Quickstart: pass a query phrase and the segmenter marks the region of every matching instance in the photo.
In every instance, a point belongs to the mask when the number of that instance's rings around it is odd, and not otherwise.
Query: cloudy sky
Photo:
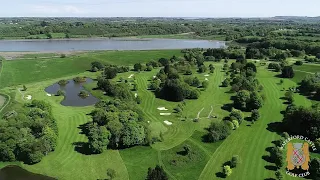
[[[31,16],[46,17],[50,16],[59,17],[77,16],[82,17],[139,17],[224,17],[267,17],[280,15],[293,16],[320,16],[320,0],[234,0],[1,0],[0,11],[0,17],[23,16]]]

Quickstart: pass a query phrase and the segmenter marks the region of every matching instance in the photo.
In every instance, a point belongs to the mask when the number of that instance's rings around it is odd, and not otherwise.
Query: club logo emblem
[[[308,164],[310,160],[309,153],[309,147],[308,143],[304,142],[306,143],[288,143],[287,146],[287,168],[288,170],[292,170],[296,168],[298,169],[300,168],[306,171],[310,170],[309,169],[309,165]]]

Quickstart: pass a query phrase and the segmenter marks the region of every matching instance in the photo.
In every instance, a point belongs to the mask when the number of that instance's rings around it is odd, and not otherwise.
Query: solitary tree
[[[292,67],[290,66],[285,66],[282,70],[282,77],[285,78],[293,78],[294,76],[294,72]]]
[[[255,110],[252,110],[251,117],[251,119],[253,122],[258,120],[260,118],[260,114],[258,110],[257,109],[253,109]]]
[[[231,175],[232,174],[232,170],[230,166],[226,165],[227,166],[223,166],[223,173],[226,177]]]
[[[291,91],[289,91],[285,93],[285,97],[287,101],[291,104],[294,102],[294,93]]]
[[[115,170],[108,168],[107,170],[107,174],[110,180],[114,179],[116,177],[116,173]]]
[[[240,160],[238,155],[234,155],[231,160],[230,165],[231,168],[235,168],[239,163]]]

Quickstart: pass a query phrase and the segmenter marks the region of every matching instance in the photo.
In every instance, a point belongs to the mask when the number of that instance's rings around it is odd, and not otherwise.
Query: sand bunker
[[[161,111],[164,111],[169,110],[164,107],[158,107],[157,109]]]
[[[169,121],[165,120],[164,123],[167,125],[172,125],[173,123]]]
[[[205,74],[207,75],[203,75],[206,77],[211,76],[209,74]]]
[[[155,77],[157,76],[153,76],[153,79],[157,78]]]
[[[150,123],[150,121],[148,121],[146,122]]]
[[[131,78],[135,75],[133,74],[131,74],[128,78],[130,79]]]
[[[160,115],[164,116],[168,116],[172,114],[170,113],[160,113]]]
[[[134,95],[136,99],[138,95],[138,94],[136,92]]]
[[[208,78],[205,78],[205,81],[209,81]]]
[[[27,95],[26,98],[27,100],[31,100],[32,98],[32,96],[31,95]]]
[[[51,97],[52,95],[47,93],[47,96]]]

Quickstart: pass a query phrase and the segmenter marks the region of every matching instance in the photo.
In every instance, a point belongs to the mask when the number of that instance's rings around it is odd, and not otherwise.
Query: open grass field
[[[197,39],[214,40],[219,40],[224,41],[226,36],[224,35],[215,35],[203,37],[197,36],[193,33],[184,33],[180,34],[176,34],[160,35],[150,35],[134,36],[134,38],[148,38],[171,39]]]
[[[30,38],[35,39],[46,39],[48,38],[46,34],[42,34],[38,35],[30,35],[25,38],[28,39],[32,39]],[[64,33],[51,33],[53,39],[58,39],[65,38],[66,34]]]
[[[162,165],[172,180],[198,180],[220,179],[217,175],[221,172],[223,163],[230,160],[233,155],[239,155],[242,163],[234,169],[232,175],[226,179],[259,179],[274,178],[274,171],[266,169],[271,165],[261,157],[268,154],[265,148],[273,146],[272,141],[279,139],[279,135],[268,128],[270,123],[281,121],[283,116],[279,113],[287,107],[280,98],[285,94],[284,88],[296,86],[294,81],[286,79],[283,85],[277,85],[280,79],[275,77],[276,73],[268,71],[265,66],[259,68],[257,76],[264,89],[266,100],[264,105],[260,112],[262,117],[252,126],[250,122],[244,121],[240,128],[234,131],[226,140],[214,143],[202,143],[202,137],[205,133],[204,129],[213,121],[219,121],[230,113],[222,107],[233,102],[229,99],[235,94],[229,93],[229,88],[220,87],[221,83],[226,77],[222,69],[222,63],[215,63],[215,72],[209,75],[194,73],[201,81],[208,79],[209,87],[202,92],[199,100],[187,100],[182,116],[187,118],[181,118],[172,111],[179,103],[171,102],[156,98],[152,91],[147,90],[149,79],[160,70],[156,69],[150,72],[129,72],[118,75],[115,80],[121,79],[134,80],[139,84],[137,93],[142,99],[140,106],[145,115],[153,134],[158,135],[163,134],[163,141],[155,143],[150,147],[139,146],[123,150],[111,150],[99,155],[85,155],[77,151],[73,144],[87,141],[86,135],[80,134],[79,126],[92,120],[88,114],[94,107],[66,107],[59,104],[63,97],[48,97],[43,89],[61,79],[68,79],[80,75],[95,78],[99,73],[84,72],[90,67],[90,62],[96,60],[121,65],[133,64],[163,57],[170,57],[181,53],[175,49],[169,51],[118,51],[87,53],[62,58],[4,61],[3,71],[0,77],[0,86],[2,92],[11,95],[12,101],[20,103],[27,102],[17,90],[19,84],[25,84],[28,88],[25,93],[32,95],[33,99],[45,100],[51,104],[53,109],[53,114],[57,121],[59,132],[58,142],[56,150],[45,157],[40,163],[33,165],[17,164],[30,171],[58,178],[63,180],[76,179],[107,179],[106,170],[111,167],[117,174],[116,179],[123,180],[129,179],[138,180],[145,178],[149,167],[153,167],[157,164]],[[185,159],[178,154],[186,144],[190,146],[193,153],[190,159]],[[311,101],[295,93],[295,101],[297,105],[311,106]],[[101,92],[94,91],[95,82],[86,86],[94,95],[102,96]],[[192,122],[199,112],[200,122]],[[212,110],[212,115],[219,117],[212,119],[207,118]],[[159,111],[157,107],[166,107],[168,111]],[[173,113],[168,116],[161,116],[160,112]],[[165,120],[172,122],[171,126],[164,124]],[[294,179],[285,174],[285,180]],[[134,74],[135,78],[129,79],[130,74]],[[0,163],[1,168],[9,163]],[[246,113],[246,117],[250,115]]]
[[[0,88],[16,85],[42,81],[76,74],[81,73],[85,71],[90,69],[90,63],[94,61],[100,61],[106,63],[110,63],[120,65],[132,65],[137,62],[146,62],[152,59],[158,59],[162,57],[168,58],[174,55],[180,56],[180,50],[155,50],[153,51],[102,51],[94,52],[82,53],[78,55],[72,55],[68,57],[64,58],[56,57],[48,59],[25,59],[5,61],[4,60],[2,64],[3,68],[0,79]]]
[[[320,72],[320,65],[316,64],[303,64],[302,66],[298,66],[294,65],[293,67],[295,72],[295,76],[292,80],[297,83],[301,82],[308,74],[313,74],[319,72]]]

